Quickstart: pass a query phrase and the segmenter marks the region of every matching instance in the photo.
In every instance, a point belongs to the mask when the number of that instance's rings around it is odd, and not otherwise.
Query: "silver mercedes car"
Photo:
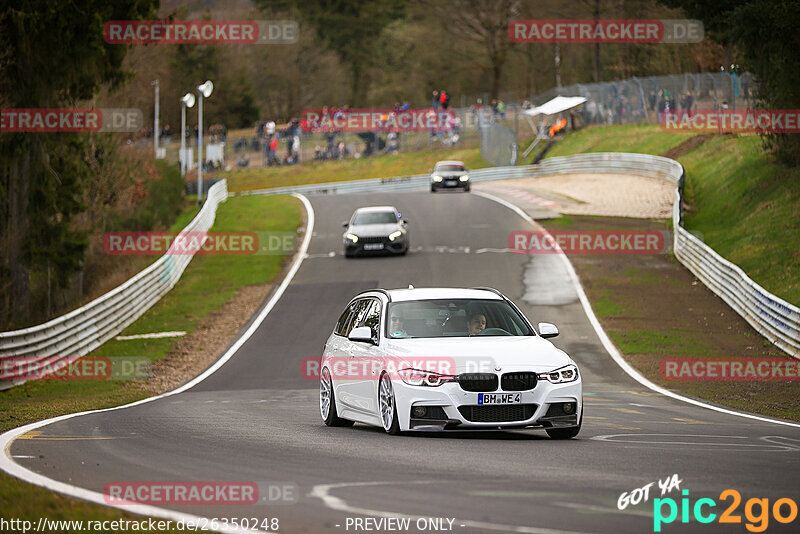
[[[403,219],[401,213],[393,206],[374,206],[360,208],[356,210],[349,221],[343,223],[345,230],[343,237],[344,253],[346,257],[352,257],[359,254],[394,254],[405,255],[409,248],[409,239],[407,225],[407,221]]]

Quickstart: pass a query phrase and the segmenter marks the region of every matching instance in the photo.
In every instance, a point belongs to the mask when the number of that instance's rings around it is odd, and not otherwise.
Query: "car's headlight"
[[[554,384],[576,381],[579,375],[577,366],[571,364],[546,373],[539,373],[537,376],[539,380],[546,380]]]
[[[408,368],[397,371],[402,381],[409,385],[418,386],[422,386],[437,387],[447,382],[451,382],[455,380],[454,375],[446,375],[438,373]]]
[[[469,176],[468,175],[464,175],[459,178],[459,179],[461,182],[465,182],[469,180]]]
[[[442,181],[442,177],[437,175],[433,175],[435,176],[432,176],[433,181],[438,183]]]
[[[357,243],[359,239],[360,238],[356,235],[351,233],[346,233],[345,236],[345,238],[349,239],[352,243]]]
[[[399,230],[396,231],[391,233],[388,237],[390,241],[393,241],[398,238],[402,235],[402,232]]]

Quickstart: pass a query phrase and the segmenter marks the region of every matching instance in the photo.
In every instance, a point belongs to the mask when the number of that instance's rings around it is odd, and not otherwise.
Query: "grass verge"
[[[192,332],[202,320],[231,299],[238,290],[247,286],[267,284],[279,274],[286,257],[282,255],[207,255],[194,257],[178,284],[142,317],[126,329],[125,334],[178,330]],[[112,407],[135,401],[152,395],[141,383],[106,380],[40,380],[32,381],[0,393],[0,432],[32,422],[68,413]],[[26,483],[3,473],[0,477],[0,506],[4,518],[19,518],[36,522],[40,516],[56,520],[99,520],[134,519],[138,516],[60,495]],[[218,208],[213,231],[295,231],[300,224],[302,207],[296,199],[286,196],[231,197]],[[108,342],[93,354],[111,357],[146,356],[153,361],[164,358],[177,343],[176,338]],[[198,211],[193,207],[184,211],[173,226],[173,230],[182,229]],[[77,531],[67,528],[60,532]]]
[[[649,379],[667,388],[749,412],[800,421],[800,405],[793,382],[755,382],[671,381],[661,377],[659,363],[666,357],[734,359],[744,357],[786,358],[786,354],[772,345],[701,284],[671,256],[596,255],[591,258],[572,255],[573,262],[600,322],[626,358]],[[706,243],[770,291],[793,303],[800,302],[800,234],[796,233],[800,225],[800,170],[782,167],[760,150],[760,140],[753,136],[710,136],[702,142],[683,144],[691,134],[677,135],[660,131],[657,126],[592,127],[570,135],[551,150],[551,156],[591,151],[649,152],[655,154],[674,153],[687,170],[687,229],[700,232]],[[594,230],[622,229],[669,229],[671,221],[569,216],[541,222],[549,229]]]
[[[480,148],[466,148],[458,147],[451,149],[428,149],[389,155],[382,155],[368,158],[325,161],[313,161],[290,166],[236,169],[219,175],[228,179],[229,190],[235,192],[268,188],[385,177],[425,174],[438,161],[447,159],[462,160],[468,168],[482,168],[489,165],[480,157]]]
[[[669,133],[662,131],[658,125],[613,125],[611,126],[590,126],[569,134],[553,146],[547,157],[565,156],[575,154],[591,152],[625,152],[661,155],[698,134],[686,133]]]
[[[686,201],[689,206],[685,216],[685,228],[702,233],[706,243],[725,258],[741,267],[751,278],[771,292],[793,304],[800,302],[800,169],[790,169],[774,162],[770,156],[761,150],[761,140],[756,136],[720,136],[707,136],[707,140],[677,157],[687,170]],[[655,125],[627,125],[590,127],[571,134],[554,146],[548,157],[590,152],[609,151],[643,153],[662,155],[669,153],[681,143],[699,134],[671,133],[665,132]]]

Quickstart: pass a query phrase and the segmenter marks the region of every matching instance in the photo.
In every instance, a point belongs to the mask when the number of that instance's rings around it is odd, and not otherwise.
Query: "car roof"
[[[393,302],[413,301],[420,300],[453,299],[471,299],[504,300],[500,293],[490,289],[470,288],[413,288],[411,289],[393,289],[385,291],[390,297]]]
[[[366,207],[363,207],[356,209],[356,213],[365,212],[374,212],[397,211],[394,206],[370,206]]]
[[[440,161],[436,163],[436,167],[446,165],[457,165],[464,166],[464,164],[462,161],[452,160],[443,160],[445,161]]]

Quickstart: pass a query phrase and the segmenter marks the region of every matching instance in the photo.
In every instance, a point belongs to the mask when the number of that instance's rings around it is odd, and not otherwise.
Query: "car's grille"
[[[498,387],[498,379],[497,375],[489,373],[466,373],[458,375],[457,379],[463,391],[478,392],[487,392],[496,391]]]
[[[388,237],[384,236],[369,236],[365,237],[359,237],[359,243],[382,243],[388,241]]]
[[[479,405],[459,406],[459,411],[464,418],[471,422],[510,422],[523,421],[531,418],[537,408],[537,404],[516,404],[514,405]]]
[[[525,391],[534,389],[537,383],[537,378],[536,373],[530,372],[519,372],[515,373],[507,373],[502,375],[501,380],[501,388],[505,391]]]

